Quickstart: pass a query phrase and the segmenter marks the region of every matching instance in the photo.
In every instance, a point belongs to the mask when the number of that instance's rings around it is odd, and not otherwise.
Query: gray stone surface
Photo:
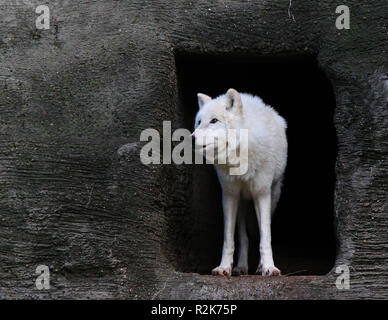
[[[388,298],[388,216],[387,193],[388,189],[387,34],[386,1],[346,1],[351,11],[351,30],[337,30],[335,26],[337,1],[293,1],[288,14],[290,1],[213,1],[207,0],[107,1],[81,0],[76,3],[64,0],[50,1],[51,29],[36,30],[34,9],[41,1],[4,0],[0,4],[0,211],[0,297],[10,299],[68,298],[139,299],[183,299],[204,298],[209,299]],[[179,124],[178,93],[174,56],[176,52],[207,54],[259,54],[266,56],[281,54],[316,54],[321,67],[333,84],[337,104],[334,120],[338,137],[338,156],[336,170],[335,208],[338,249],[336,265],[345,263],[351,266],[351,289],[342,291],[336,289],[334,271],[323,277],[287,277],[264,279],[258,276],[224,279],[174,271],[179,251],[172,244],[182,236],[173,229],[180,219],[185,219],[185,194],[181,187],[190,185],[189,173],[178,166],[143,166],[139,160],[139,134],[145,127],[161,128],[162,120],[173,119]],[[41,263],[51,267],[51,290],[39,291],[35,288],[35,267]]]

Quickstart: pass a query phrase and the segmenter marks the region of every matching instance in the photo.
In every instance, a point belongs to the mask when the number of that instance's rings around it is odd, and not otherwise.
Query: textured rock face
[[[35,25],[37,1],[8,1],[1,2],[0,58],[0,297],[5,298],[120,298],[126,299],[171,298],[240,298],[244,299],[345,298],[387,298],[388,246],[388,193],[387,54],[386,1],[347,2],[351,16],[350,30],[335,29],[337,1],[223,1],[216,4],[212,1],[81,1],[75,6],[64,0],[50,1],[51,25],[50,30],[37,30]],[[325,276],[293,276],[270,279],[253,276],[225,279],[181,272],[184,268],[179,264],[183,248],[177,245],[186,235],[176,227],[189,224],[187,190],[193,187],[191,169],[184,166],[143,166],[139,160],[141,129],[150,128],[161,129],[163,119],[173,120],[176,127],[189,125],[179,106],[181,100],[175,58],[178,54],[259,56],[263,58],[277,56],[317,56],[318,65],[331,82],[335,96],[334,124],[338,142],[334,207],[337,245],[336,265],[348,264],[351,274],[350,290],[338,290],[334,284],[337,275],[334,269]],[[51,290],[38,291],[35,286],[35,268],[42,264],[50,266]]]

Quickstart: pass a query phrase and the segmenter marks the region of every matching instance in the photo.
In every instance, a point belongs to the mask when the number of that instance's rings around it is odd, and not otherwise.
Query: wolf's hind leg
[[[247,233],[246,225],[246,221],[247,207],[244,200],[242,201],[238,213],[237,220],[239,240],[239,248],[238,261],[237,265],[233,269],[233,275],[248,275],[248,255],[249,241]]]
[[[260,263],[257,272],[261,272],[262,276],[276,276],[280,275],[280,270],[276,268],[274,264],[272,251],[271,240],[271,194],[270,190],[262,193],[255,198],[254,202],[257,218],[259,224],[260,238]]]

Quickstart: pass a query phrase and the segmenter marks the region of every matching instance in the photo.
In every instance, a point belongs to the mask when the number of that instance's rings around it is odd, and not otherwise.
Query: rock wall
[[[385,1],[345,1],[350,9],[350,30],[338,30],[335,26],[337,1],[217,1],[203,0],[109,1],[81,0],[75,5],[68,0],[41,1],[5,0],[0,5],[0,227],[0,296],[7,299],[22,298],[186,299],[195,298],[215,299],[387,298],[388,247],[387,226],[388,156],[387,91],[387,26]],[[337,134],[338,150],[334,209],[338,250],[335,265],[350,265],[351,285],[349,290],[338,290],[334,284],[337,275],[334,269],[325,276],[293,276],[270,279],[257,276],[227,279],[180,272],[172,262],[181,253],[170,245],[180,236],[171,221],[185,220],[186,193],[182,186],[190,186],[190,174],[179,166],[143,166],[139,160],[139,134],[145,127],[161,130],[162,120],[171,119],[179,123],[182,116],[177,108],[179,99],[175,57],[179,53],[206,55],[259,55],[263,57],[298,55],[316,56],[321,69],[331,81],[336,99],[334,122]],[[44,264],[50,267],[51,290],[36,290],[36,266]],[[38,30],[35,25],[37,5],[47,3],[50,9],[50,30]]]

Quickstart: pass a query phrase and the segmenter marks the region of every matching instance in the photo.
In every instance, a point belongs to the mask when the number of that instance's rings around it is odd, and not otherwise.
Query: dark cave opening
[[[334,208],[335,166],[337,151],[337,144],[333,118],[335,106],[335,99],[331,83],[320,69],[314,56],[281,56],[277,57],[200,55],[176,54],[176,61],[179,95],[179,111],[183,114],[181,126],[192,130],[195,115],[198,109],[196,93],[200,92],[215,97],[226,92],[230,88],[260,96],[266,104],[273,106],[288,123],[287,136],[289,145],[287,166],[280,201],[272,220],[272,241],[275,265],[280,268],[283,274],[308,275],[323,275],[330,271],[334,264],[335,256]],[[177,263],[179,271],[209,274],[219,263],[222,247],[223,224],[220,187],[214,169],[211,165],[188,165],[191,179],[191,186],[187,192],[189,206],[183,228],[185,237],[176,243],[181,249],[181,261]],[[252,206],[249,216],[249,272],[253,274],[259,261],[259,238],[256,218]]]

